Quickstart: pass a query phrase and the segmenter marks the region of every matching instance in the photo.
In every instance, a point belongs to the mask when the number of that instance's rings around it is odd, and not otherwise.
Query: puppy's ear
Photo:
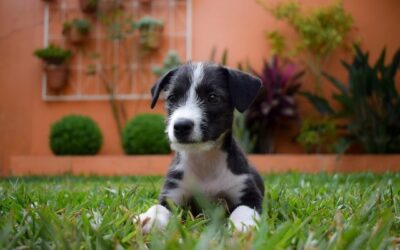
[[[151,104],[151,108],[155,108],[154,107],[156,104],[159,97],[161,91],[165,89],[168,84],[169,84],[172,77],[174,75],[178,68],[174,68],[166,73],[156,81],[151,89],[152,100]]]
[[[256,97],[262,85],[261,80],[257,77],[251,75],[240,71],[228,68],[224,68],[228,71],[228,81],[229,89],[233,105],[241,113],[245,111],[252,103]]]

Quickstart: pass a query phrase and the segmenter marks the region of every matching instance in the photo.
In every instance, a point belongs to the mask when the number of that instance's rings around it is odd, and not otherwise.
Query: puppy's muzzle
[[[188,119],[178,119],[174,124],[174,134],[176,138],[179,142],[187,142],[191,135],[193,131],[194,127],[194,123],[192,120]]]

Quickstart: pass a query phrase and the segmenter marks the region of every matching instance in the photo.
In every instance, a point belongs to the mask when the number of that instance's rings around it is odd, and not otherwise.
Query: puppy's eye
[[[170,94],[167,98],[168,102],[174,103],[178,100],[177,99],[176,95],[171,94],[171,96]]]
[[[212,93],[208,95],[207,100],[209,103],[215,103],[213,104],[218,103],[219,103],[220,99],[216,94]]]

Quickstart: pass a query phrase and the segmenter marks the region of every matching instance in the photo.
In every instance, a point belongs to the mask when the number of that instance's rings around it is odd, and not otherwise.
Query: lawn
[[[396,249],[400,248],[400,174],[372,175],[374,174],[332,175],[325,174],[311,175],[292,173],[288,174],[264,176],[267,191],[262,218],[258,229],[245,234],[230,231],[220,209],[207,209],[203,217],[194,218],[184,211],[176,210],[167,230],[162,232],[154,231],[148,235],[142,235],[138,227],[132,220],[135,214],[142,212],[156,202],[162,180],[158,177],[140,177],[110,178],[90,177],[20,178],[4,179],[0,181],[0,249],[125,249],[237,249]]]

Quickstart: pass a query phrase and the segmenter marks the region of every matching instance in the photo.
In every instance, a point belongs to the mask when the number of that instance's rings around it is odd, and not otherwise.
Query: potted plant
[[[139,0],[139,3],[142,5],[149,5],[150,4],[152,0]]]
[[[98,3],[97,8],[98,12],[102,14],[106,14],[122,8],[122,0],[98,0]]]
[[[270,62],[265,62],[263,70],[259,77],[262,81],[263,87],[255,101],[246,114],[246,125],[250,132],[250,138],[256,138],[254,152],[252,153],[270,153],[274,152],[274,132],[277,128],[283,126],[288,122],[298,119],[297,105],[294,96],[298,91],[301,84],[299,80],[303,75],[305,71],[299,71],[296,65],[288,60],[282,60],[275,55]]]
[[[166,73],[170,70],[180,65],[181,63],[179,56],[176,51],[169,51],[164,60],[162,66],[153,66],[152,68],[152,72],[158,77],[160,77]]]
[[[71,56],[71,51],[63,49],[54,45],[50,45],[46,48],[44,48],[35,50],[34,55],[41,59],[45,62],[45,70],[47,78],[47,84],[50,89],[57,91],[61,90],[66,85],[68,78],[68,68],[66,63]]]
[[[82,11],[83,12],[89,14],[95,13],[97,10],[98,0],[80,0],[80,7]]]
[[[346,135],[342,139],[341,147],[337,151],[341,153],[345,152],[350,146],[357,145],[361,145],[365,153],[376,154],[400,153],[400,96],[398,88],[396,84],[396,75],[400,68],[400,49],[397,50],[391,62],[385,66],[385,59],[386,51],[383,50],[378,60],[372,66],[369,62],[369,53],[361,51],[359,47],[355,46],[356,53],[351,64],[342,62],[348,72],[349,83],[343,83],[332,76],[325,73],[323,74],[336,89],[337,91],[332,94],[332,99],[340,105],[332,106],[327,99],[315,94],[307,92],[303,94],[321,115],[338,120],[345,120],[347,124],[344,128]]]
[[[135,24],[135,28],[139,30],[140,34],[139,41],[141,47],[147,50],[155,50],[159,48],[161,44],[161,37],[163,29],[163,22],[159,20],[153,18],[149,16],[145,16],[136,23]]]
[[[91,25],[90,22],[84,19],[74,19],[71,21],[66,21],[63,26],[63,32],[64,36],[68,39],[68,41],[74,44],[82,44],[87,38],[89,34],[91,29]]]

